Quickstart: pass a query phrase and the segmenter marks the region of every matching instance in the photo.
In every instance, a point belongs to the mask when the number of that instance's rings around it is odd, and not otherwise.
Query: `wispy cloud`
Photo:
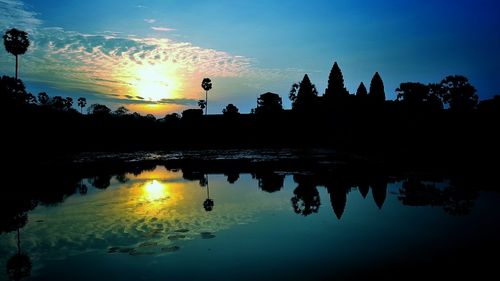
[[[18,0],[0,0],[0,28],[3,30],[14,27],[29,31],[31,31],[42,23],[37,17],[37,13],[30,10],[22,1]]]
[[[149,19],[144,19],[144,21],[151,24],[156,22],[156,19],[148,18]]]
[[[199,47],[187,42],[181,42],[165,38],[147,38],[106,31],[96,34],[84,34],[57,27],[44,27],[34,12],[30,11],[20,0],[0,0],[0,27],[6,28],[11,25],[27,30],[32,43],[27,54],[22,57],[20,72],[23,80],[46,84],[61,91],[95,93],[94,97],[101,101],[107,101],[114,104],[150,104],[184,106],[195,105],[200,96],[200,82],[203,77],[220,78],[236,77],[254,80],[263,79],[273,79],[289,74],[276,70],[258,69],[252,66],[252,60],[243,56],[237,56],[225,51]],[[0,72],[11,75],[13,58],[3,53],[0,57]],[[150,27],[154,30],[164,32],[175,29],[164,27]],[[157,96],[152,96],[150,92],[158,92]]]
[[[104,98],[115,100],[117,94],[123,99],[138,101],[142,99],[162,103],[188,104],[192,97],[198,94],[200,88],[193,89],[191,85],[199,86],[198,80],[203,76],[218,77],[236,77],[249,66],[249,60],[243,57],[235,56],[223,51],[198,47],[188,42],[180,42],[169,39],[143,38],[111,32],[103,32],[99,34],[84,34],[55,27],[49,28],[41,26],[41,21],[36,18],[36,13],[27,11],[26,6],[19,0],[0,0],[0,23],[4,26],[8,23],[19,26],[30,28],[29,36],[32,43],[28,53],[22,59],[21,69],[22,77],[28,77],[32,81],[47,83],[56,88],[69,91],[91,91],[102,94]],[[177,92],[161,100],[161,97],[153,99],[138,90],[141,79],[163,87],[170,87],[175,84]],[[0,70],[10,73],[10,56],[2,56]],[[151,27],[158,31],[169,31],[174,29],[163,27]],[[150,82],[151,77],[144,76],[158,75],[160,77]],[[164,79],[160,75],[165,75],[165,81],[156,81]],[[178,97],[182,101],[175,101]]]
[[[175,31],[176,29],[165,27],[158,27],[154,26],[150,28],[153,30],[162,32]]]

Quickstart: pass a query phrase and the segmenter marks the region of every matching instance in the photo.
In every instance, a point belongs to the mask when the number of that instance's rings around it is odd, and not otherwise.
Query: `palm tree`
[[[201,85],[204,90],[206,91],[205,108],[205,115],[207,115],[208,105],[208,92],[211,88],[212,90],[212,83],[210,79],[208,78],[204,78]]]
[[[86,98],[82,97],[79,97],[77,101],[78,105],[81,109],[81,114],[83,114],[83,109],[86,105]]]
[[[8,52],[15,56],[16,60],[15,77],[16,81],[18,78],[18,55],[24,54],[27,50],[30,44],[28,37],[26,32],[19,30],[15,28],[11,28],[13,29],[8,30],[3,37],[4,41],[4,45],[7,52]]]

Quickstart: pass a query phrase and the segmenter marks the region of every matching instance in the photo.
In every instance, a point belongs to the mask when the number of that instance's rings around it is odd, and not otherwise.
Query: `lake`
[[[0,280],[126,280],[364,280],[371,278],[378,280],[402,280],[443,279],[467,276],[480,279],[494,272],[500,246],[500,195],[497,191],[479,188],[468,182],[457,182],[452,179],[417,175],[365,174],[356,170],[330,169],[331,163],[324,163],[321,169],[296,168],[257,164],[250,166],[227,163],[218,170],[213,162],[200,165],[183,165],[174,168],[154,162],[146,165],[133,162],[125,168],[117,169],[102,168],[90,169],[91,164],[72,172],[55,170],[22,177],[23,173],[10,175],[9,187],[18,184],[21,191],[2,192],[2,223],[0,231],[0,262],[4,269],[0,273]],[[30,167],[17,167],[21,172]]]

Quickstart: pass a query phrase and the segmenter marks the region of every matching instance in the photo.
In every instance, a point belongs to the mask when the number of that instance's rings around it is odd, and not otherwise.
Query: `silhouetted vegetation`
[[[18,56],[24,54],[27,50],[30,44],[27,33],[24,31],[19,30],[15,28],[10,29],[6,31],[6,32],[3,36],[4,41],[4,45],[7,52],[15,56],[16,63],[15,64],[15,79],[18,80]]]
[[[87,107],[87,99],[79,97],[75,106],[73,97],[51,96],[44,92],[35,95],[29,92],[21,80],[4,76],[0,80],[0,121],[5,134],[9,136],[3,146],[7,156],[18,158],[22,155],[49,157],[84,151],[174,149],[197,148],[256,148],[271,147],[330,148],[374,159],[417,166],[428,161],[437,167],[458,167],[462,164],[475,162],[486,163],[483,158],[494,159],[499,156],[500,137],[491,129],[499,126],[499,97],[488,100],[479,101],[476,91],[466,77],[458,75],[448,76],[436,83],[403,82],[396,90],[397,98],[393,101],[387,101],[383,80],[378,71],[374,74],[368,91],[362,81],[355,94],[350,94],[344,84],[344,78],[339,65],[335,62],[332,67],[324,94],[320,97],[316,88],[306,73],[300,83],[293,84],[289,94],[292,105],[291,109],[284,109],[280,95],[268,92],[259,96],[256,107],[251,114],[240,113],[237,106],[231,103],[217,115],[207,115],[208,91],[212,90],[212,80],[204,78],[201,85],[207,97],[199,103],[201,109],[186,109],[180,114],[170,114],[158,120],[153,114],[141,115],[122,106],[113,111],[105,104],[94,103]],[[16,56],[25,52],[29,45],[27,34],[12,28],[4,37],[5,49]],[[85,106],[89,114],[82,114]]]
[[[206,96],[204,105],[199,104],[202,109],[205,108],[205,115],[207,115],[208,105],[208,90],[209,92],[212,88],[212,83],[210,79],[208,78],[204,78],[202,81],[201,87],[205,90]]]

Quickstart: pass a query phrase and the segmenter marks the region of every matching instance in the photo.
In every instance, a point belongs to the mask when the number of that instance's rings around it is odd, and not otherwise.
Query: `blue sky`
[[[353,94],[361,81],[368,85],[374,72],[379,71],[385,83],[387,99],[395,99],[394,89],[402,82],[417,81],[426,83],[440,81],[445,75],[460,74],[467,76],[476,87],[481,99],[500,93],[500,3],[494,0],[446,1],[427,0],[363,1],[357,0],[311,1],[228,1],[124,0],[120,1],[92,0],[39,1],[0,0],[0,27],[5,30],[10,27],[17,27],[27,30],[33,43],[28,53],[21,58],[20,76],[32,92],[47,91],[49,95],[84,96],[91,102],[107,103],[112,109],[123,104],[142,113],[152,112],[158,116],[196,106],[196,100],[203,98],[203,92],[199,85],[203,77],[211,77],[215,86],[209,94],[209,113],[219,113],[226,104],[233,103],[244,113],[255,107],[257,95],[270,91],[280,94],[285,102],[285,107],[289,107],[287,96],[291,85],[307,73],[322,95],[333,62],[337,61],[342,69],[347,89]],[[2,50],[0,54],[0,74],[13,75],[14,58]]]

